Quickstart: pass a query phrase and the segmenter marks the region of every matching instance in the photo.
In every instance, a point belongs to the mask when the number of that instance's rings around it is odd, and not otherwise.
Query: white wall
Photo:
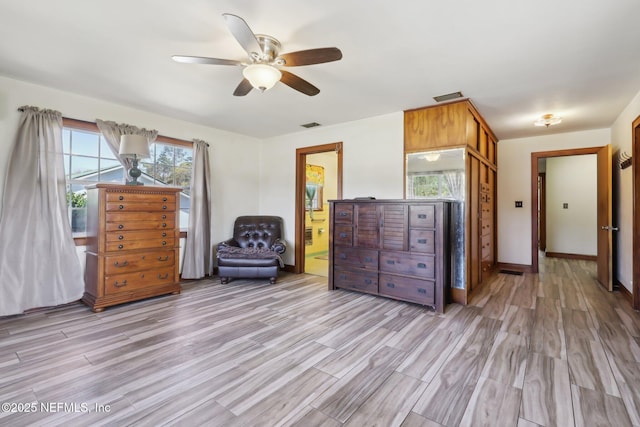
[[[546,199],[547,251],[566,254],[597,255],[597,155],[584,155],[550,158],[546,159]],[[565,202],[568,207],[564,208]]]
[[[403,198],[403,152],[404,148],[403,119],[403,111],[391,114],[332,126],[315,128],[266,140],[262,146],[260,208],[262,214],[277,215],[283,217],[285,229],[285,237],[288,247],[285,257],[286,264],[294,265],[295,219],[295,150],[299,148],[338,142],[343,142],[343,197],[373,196],[377,198]]]
[[[617,226],[619,230],[615,235],[617,259],[617,278],[615,278],[631,292],[633,288],[632,284],[633,270],[633,247],[632,243],[633,223],[633,198],[632,171],[631,167],[621,171],[618,165],[614,163],[613,171],[614,177],[614,194],[617,195],[613,226]],[[632,154],[632,123],[640,114],[640,92],[638,92],[614,123],[611,129],[612,152],[626,152],[628,156]]]
[[[195,138],[206,140],[210,145],[210,158],[213,193],[214,241],[220,241],[230,237],[234,219],[241,214],[254,214],[259,211],[260,178],[259,173],[259,162],[255,153],[259,152],[260,140],[207,127],[102,101],[12,79],[0,77],[0,210],[4,209],[1,203],[9,158],[13,144],[20,115],[16,108],[25,105],[30,105],[57,110],[66,117],[93,122],[97,118],[130,124],[151,129],[157,129],[161,135],[187,140]]]
[[[573,148],[580,148],[604,146],[610,143],[610,129],[604,129],[548,135],[544,135],[544,127],[540,137],[524,138],[498,141],[498,194],[497,198],[498,210],[498,262],[531,265],[531,220],[531,153],[535,152],[552,151]],[[524,202],[523,208],[514,208],[516,199]]]

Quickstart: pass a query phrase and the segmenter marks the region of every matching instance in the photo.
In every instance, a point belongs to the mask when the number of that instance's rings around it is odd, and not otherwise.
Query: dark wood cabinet
[[[329,289],[343,288],[431,306],[443,313],[449,283],[450,257],[448,249],[449,201],[392,200],[330,200]]]
[[[110,184],[97,184],[87,189],[87,243],[84,302],[97,312],[108,306],[169,293],[179,293],[181,289],[179,282],[179,187],[134,186]]]

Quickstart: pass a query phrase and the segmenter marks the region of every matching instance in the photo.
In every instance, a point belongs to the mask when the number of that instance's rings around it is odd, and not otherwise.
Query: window
[[[64,118],[63,123],[63,148],[65,172],[67,184],[67,202],[69,219],[75,237],[80,237],[86,233],[86,185],[99,182],[124,183],[125,171],[94,123],[78,121]],[[182,188],[180,195],[180,227],[185,230],[188,225],[190,202],[190,186],[193,151],[190,142],[160,136],[150,147],[151,158],[142,160],[140,168],[143,172],[139,180],[147,185],[157,185],[178,186]]]
[[[426,173],[428,174],[412,175],[410,176],[409,189],[409,194],[413,196],[413,198],[451,198],[452,195],[442,173]]]

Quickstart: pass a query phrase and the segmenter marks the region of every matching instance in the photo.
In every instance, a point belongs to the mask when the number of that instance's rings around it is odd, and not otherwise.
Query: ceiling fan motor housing
[[[260,34],[256,34],[256,38],[262,49],[262,53],[256,52],[259,58],[257,62],[262,62],[270,64],[274,62],[279,54],[281,47],[281,45],[279,41],[273,37],[266,35]],[[277,65],[283,65],[282,63]]]

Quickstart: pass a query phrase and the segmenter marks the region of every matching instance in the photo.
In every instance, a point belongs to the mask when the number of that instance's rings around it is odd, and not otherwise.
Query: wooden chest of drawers
[[[181,289],[179,283],[179,188],[172,187],[138,186],[107,184],[97,184],[87,188],[87,243],[84,302],[97,312],[108,306],[169,293],[179,293]]]
[[[447,298],[446,293],[449,287],[450,256],[448,250],[448,227],[449,203],[441,201],[393,200],[337,200],[330,203],[329,289],[342,288],[433,306],[437,311],[442,312]]]

